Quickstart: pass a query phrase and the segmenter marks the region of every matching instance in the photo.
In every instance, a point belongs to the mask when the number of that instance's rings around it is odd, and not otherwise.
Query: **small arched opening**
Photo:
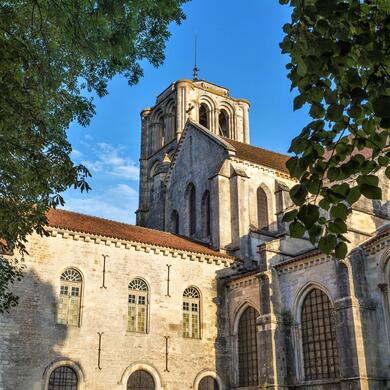
[[[199,108],[199,123],[203,126],[209,129],[209,120],[208,109],[206,105],[205,104],[201,104]]]
[[[221,109],[219,115],[219,132],[221,136],[225,137],[229,137],[229,116],[227,112],[223,109]]]

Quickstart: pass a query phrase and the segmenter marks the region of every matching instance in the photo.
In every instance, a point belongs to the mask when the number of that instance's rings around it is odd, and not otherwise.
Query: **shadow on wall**
[[[45,369],[56,361],[65,358],[56,352],[56,346],[63,344],[67,336],[67,327],[56,324],[57,312],[57,293],[51,284],[41,280],[33,270],[25,271],[22,281],[15,284],[13,290],[19,297],[19,304],[8,313],[0,314],[0,390],[29,390],[42,389]]]

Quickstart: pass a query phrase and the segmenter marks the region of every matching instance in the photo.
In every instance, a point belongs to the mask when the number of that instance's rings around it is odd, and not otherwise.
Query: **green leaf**
[[[345,242],[340,242],[336,245],[335,250],[335,254],[338,259],[344,259],[348,251],[348,248]]]
[[[373,101],[373,108],[376,115],[382,118],[390,118],[390,96],[381,95]]]
[[[307,67],[304,61],[301,59],[298,63],[297,72],[299,76],[304,77],[306,75],[307,71]]]
[[[339,234],[343,234],[347,232],[347,226],[345,222],[341,219],[340,218],[336,218],[334,221],[329,223],[329,231],[333,233]]]
[[[307,229],[313,226],[317,221],[320,215],[318,206],[311,204],[306,204],[308,205],[303,205],[300,209],[297,215],[298,218],[303,222]]]
[[[363,183],[359,185],[359,189],[362,195],[369,199],[382,199],[382,191],[379,187]]]
[[[298,213],[298,210],[291,210],[293,211],[286,212],[283,216],[282,221],[285,222],[289,222],[293,221],[296,217]]]
[[[319,240],[319,248],[321,251],[322,252],[326,254],[330,254],[335,248],[337,244],[337,240],[335,235],[331,234],[328,235],[320,238],[322,239]]]
[[[294,98],[293,108],[295,112],[297,110],[299,109],[305,104],[306,100],[304,96],[303,95],[299,95]]]
[[[332,104],[331,104],[328,109],[327,112],[327,118],[332,121],[338,121],[342,119],[343,119],[343,114],[344,108],[342,105]]]
[[[330,181],[335,181],[339,180],[342,176],[342,172],[340,168],[336,167],[330,167],[327,172],[327,176]]]
[[[293,221],[289,226],[289,229],[291,237],[296,238],[302,238],[306,230],[305,226],[301,223],[297,221]]]
[[[363,184],[367,184],[373,186],[378,186],[379,180],[379,179],[377,176],[373,175],[361,175],[357,178],[357,182],[359,185]]]
[[[349,214],[350,213],[350,209],[348,209],[348,207],[342,203],[338,203],[338,204],[332,207],[330,211],[332,217],[336,219],[337,218],[341,218],[339,219],[345,220]]]
[[[385,171],[385,174],[388,179],[390,179],[390,167],[387,167]]]
[[[330,202],[326,199],[324,198],[320,200],[319,205],[322,209],[327,210],[328,210],[330,206]]]
[[[296,205],[302,205],[305,201],[308,194],[306,187],[300,184],[297,184],[291,188],[289,193],[292,200]]]
[[[358,201],[361,195],[361,194],[360,190],[358,186],[351,188],[346,198],[347,202],[351,205]]]

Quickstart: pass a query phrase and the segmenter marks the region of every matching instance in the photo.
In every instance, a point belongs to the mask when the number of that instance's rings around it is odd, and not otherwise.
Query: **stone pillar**
[[[349,259],[336,262],[336,274],[338,287],[339,297],[335,302],[335,312],[336,334],[338,349],[340,367],[341,389],[355,389],[359,390],[368,388],[367,377],[366,354],[364,348],[364,340],[361,315],[361,304],[355,294],[357,290],[361,290],[363,286],[356,286],[354,282],[356,278],[353,274],[353,268]]]
[[[221,175],[216,175],[211,180],[211,207],[213,211],[213,217],[211,223],[211,228],[212,246],[215,248],[224,248],[231,243],[231,227],[230,220],[231,222],[230,197],[230,181],[228,177]]]
[[[259,382],[260,388],[273,389],[281,389],[285,387],[286,374],[285,363],[285,352],[283,332],[283,325],[280,313],[280,305],[278,301],[279,292],[277,271],[271,267],[266,250],[266,244],[260,245],[260,271],[258,275],[260,292],[260,315],[257,320],[257,327]]]
[[[186,112],[187,108],[187,86],[186,82],[181,81],[176,84],[177,96],[176,123],[177,124],[176,129],[176,138],[178,142],[184,129],[185,124],[188,116]]]
[[[139,207],[136,213],[136,221],[137,225],[142,226],[147,226],[147,218],[149,203],[148,169],[148,155],[150,151],[148,149],[150,134],[149,121],[150,117],[151,109],[144,109],[141,113],[141,147],[140,170],[139,199]]]
[[[243,109],[243,132],[244,138],[242,142],[246,143],[250,143],[249,121],[249,101],[248,103],[242,105]]]
[[[251,245],[249,234],[249,202],[248,177],[244,171],[235,170],[235,172],[231,180],[231,190],[234,195],[232,198],[232,203],[234,202],[234,206],[232,205],[232,209],[234,209],[234,213],[232,216],[232,231],[234,231],[232,238],[234,244],[238,244],[240,248],[241,258],[247,262],[248,266],[252,265],[253,256],[250,256]]]

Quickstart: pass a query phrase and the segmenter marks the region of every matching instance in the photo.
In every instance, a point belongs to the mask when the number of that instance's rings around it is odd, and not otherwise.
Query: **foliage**
[[[124,75],[130,84],[136,83],[142,75],[141,60],[147,60],[156,67],[163,62],[165,43],[169,36],[168,25],[172,22],[180,23],[184,18],[181,7],[186,0],[95,0],[16,0],[10,1],[0,0],[0,177],[0,238],[4,240],[1,245],[3,250],[15,249],[25,251],[26,237],[35,231],[43,235],[46,222],[45,211],[65,202],[60,193],[72,185],[82,191],[90,189],[86,180],[90,174],[85,166],[74,165],[70,158],[71,146],[68,141],[66,131],[73,120],[86,127],[94,113],[93,100],[84,96],[95,94],[100,97],[107,95],[107,82],[118,73]],[[1,267],[1,281],[13,280],[10,267]],[[7,305],[7,299],[1,286],[0,305]],[[3,266],[6,260],[1,258]]]
[[[390,124],[390,0],[280,0],[280,4],[290,4],[292,11],[291,23],[285,24],[283,29],[286,34],[281,44],[282,52],[290,54],[290,62],[287,66],[292,90],[297,89],[299,93],[294,100],[294,111],[307,104],[312,120],[292,142],[289,151],[295,154],[287,163],[290,174],[300,182],[291,189],[290,196],[298,208],[285,214],[284,220],[290,223],[290,234],[295,237],[302,237],[306,232],[313,243],[318,243],[321,250],[326,253],[334,252],[339,259],[347,254],[346,222],[352,206],[361,196],[371,199],[381,199],[381,190],[377,174],[383,169],[390,179],[390,154],[388,147]]]

